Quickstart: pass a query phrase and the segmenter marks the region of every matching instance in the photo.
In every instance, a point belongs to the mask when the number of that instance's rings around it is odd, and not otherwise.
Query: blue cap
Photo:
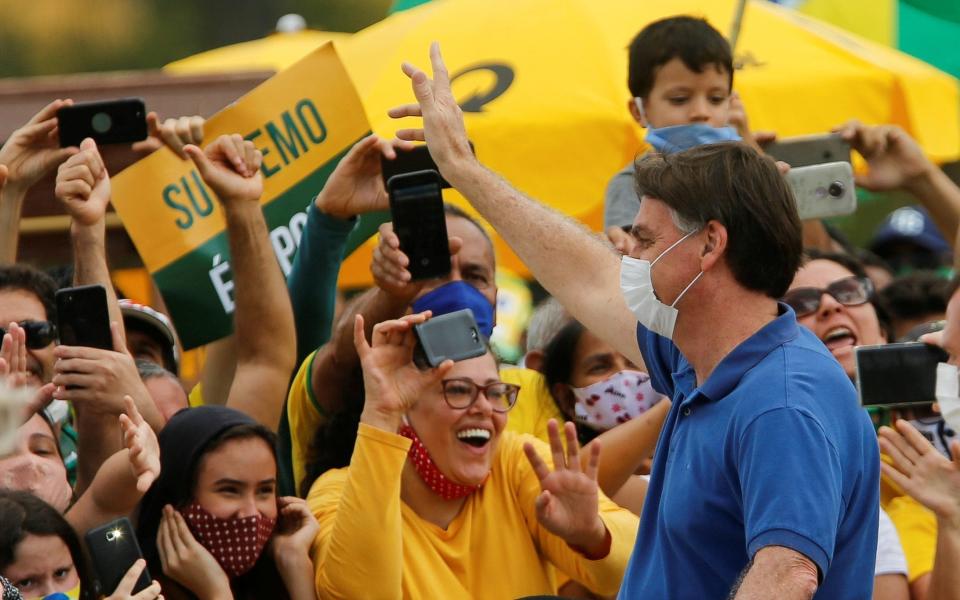
[[[870,244],[870,249],[877,254],[882,256],[884,247],[890,244],[900,242],[911,243],[935,254],[951,253],[951,247],[940,233],[926,209],[920,206],[907,206],[898,209],[889,214],[880,225]]]

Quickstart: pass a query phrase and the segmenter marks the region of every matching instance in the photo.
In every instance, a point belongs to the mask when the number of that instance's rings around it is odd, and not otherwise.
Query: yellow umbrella
[[[526,192],[598,229],[602,221],[603,188],[610,177],[642,151],[642,131],[627,114],[627,45],[646,23],[675,14],[702,15],[721,31],[728,31],[737,0],[437,0],[392,16],[336,44],[361,95],[375,132],[391,136],[398,126],[385,115],[387,108],[413,100],[409,82],[398,67],[406,59],[427,68],[429,42],[439,40],[452,77],[455,95],[465,110],[468,130],[481,160]],[[960,157],[960,91],[956,80],[919,61],[766,2],[749,1],[735,52],[741,67],[734,78],[755,129],[774,129],[784,136],[824,131],[853,117],[869,123],[898,123],[914,135],[932,158],[942,161]],[[370,243],[346,260],[341,278],[341,286],[368,285]],[[526,268],[498,241],[498,259],[504,265],[525,276]]]
[[[286,32],[277,32],[260,39],[230,45],[204,52],[167,64],[163,69],[172,74],[218,73],[242,71],[277,71],[287,68],[329,40],[342,41],[351,35],[346,33],[307,30]]]

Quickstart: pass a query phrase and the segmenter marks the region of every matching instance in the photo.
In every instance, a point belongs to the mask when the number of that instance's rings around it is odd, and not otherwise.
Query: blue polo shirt
[[[781,303],[779,316],[730,352],[699,388],[693,368],[671,341],[638,326],[638,341],[656,389],[674,400],[658,443],[636,544],[623,580],[619,598],[725,598],[756,552],[767,545],[785,546],[804,554],[819,567],[821,583],[815,598],[871,598],[876,554],[879,501],[879,452],[875,433],[865,412],[859,407],[854,387],[838,362],[812,333],[797,324],[794,311]]]

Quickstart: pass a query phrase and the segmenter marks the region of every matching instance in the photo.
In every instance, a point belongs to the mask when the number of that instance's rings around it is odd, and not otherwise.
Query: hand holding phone
[[[83,346],[109,350],[114,350],[112,333],[110,327],[106,290],[101,284],[60,289],[56,294],[57,315],[60,344],[68,346]]]
[[[462,309],[457,311],[437,316],[414,327],[419,343],[414,355],[414,361],[417,366],[423,368],[428,365],[435,368],[447,360],[460,361],[484,355],[487,351],[487,346],[474,317],[473,312],[469,309]]]
[[[856,211],[857,202],[853,172],[850,164],[845,162],[835,162],[790,169],[785,177],[794,194],[800,220],[810,220],[850,214]]]
[[[57,112],[57,122],[61,147],[79,146],[84,139],[92,138],[98,145],[128,143],[144,140],[148,134],[144,101],[139,98],[125,98],[115,100],[80,103],[61,107]]]
[[[100,590],[103,595],[113,594],[121,584],[128,585],[131,578],[134,582],[130,591],[137,593],[155,585],[159,594],[159,584],[152,584],[132,525],[125,516],[88,531],[84,537],[100,586]],[[134,577],[138,564],[142,565],[139,569],[139,574]]]
[[[786,138],[772,142],[764,146],[764,152],[777,160],[785,162],[793,168],[836,162],[851,163],[851,145],[841,134],[835,133]]]
[[[921,404],[930,404],[936,401],[936,376],[938,364],[947,361],[948,354],[939,347],[917,342],[860,346],[855,350],[857,385],[861,406],[907,406]]]

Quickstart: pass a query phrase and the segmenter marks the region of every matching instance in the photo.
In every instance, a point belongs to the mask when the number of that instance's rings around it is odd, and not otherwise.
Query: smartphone
[[[113,343],[110,325],[106,291],[102,284],[60,289],[56,294],[56,300],[59,337],[59,341],[62,345],[91,347],[109,350],[113,350]]]
[[[459,361],[481,356],[487,352],[487,346],[475,320],[472,310],[468,308],[434,317],[414,327],[419,344],[415,354],[415,362],[421,367],[425,364],[435,368],[446,360]]]
[[[99,583],[101,596],[108,596],[114,592],[124,576],[137,560],[143,556],[129,518],[121,517],[102,526],[92,529],[86,533],[84,537]],[[146,566],[141,573],[132,591],[135,594],[150,586],[152,580]]]
[[[383,179],[386,186],[393,176],[422,171],[435,171],[439,174],[439,169],[429,152],[427,145],[422,143],[411,150],[397,150],[395,159],[388,159],[381,155],[381,167]],[[441,188],[446,189],[452,187],[441,175],[440,180]],[[475,155],[475,148],[472,142],[468,141],[471,150]]]
[[[855,351],[857,385],[861,406],[900,406],[935,403],[937,364],[948,361],[948,354],[939,347],[917,342],[911,342],[857,347]]]
[[[763,148],[764,152],[776,159],[785,162],[794,168],[826,163],[839,162],[851,163],[851,148],[849,143],[838,134],[817,134],[787,138],[770,143]]]
[[[446,276],[451,270],[450,254],[439,172],[427,170],[392,176],[387,185],[393,229],[399,239],[400,248],[409,259],[408,269],[414,281]]]
[[[128,143],[144,140],[148,134],[144,101],[138,97],[105,101],[80,103],[58,109],[57,115],[60,147],[78,146],[87,137],[93,138],[98,145]]]
[[[834,162],[791,169],[785,176],[792,190],[796,201],[798,213],[801,220],[818,219],[851,214],[856,211],[857,203],[853,173],[851,165],[845,162]]]

